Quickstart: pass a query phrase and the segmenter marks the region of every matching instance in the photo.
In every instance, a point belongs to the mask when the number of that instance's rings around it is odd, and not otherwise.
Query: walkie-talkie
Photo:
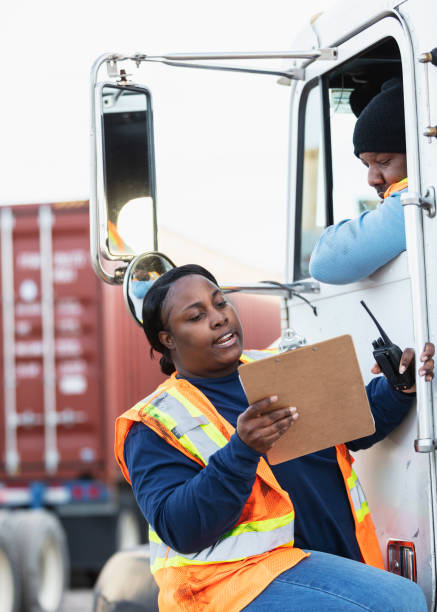
[[[414,362],[411,362],[406,371],[402,374],[399,373],[399,367],[402,354],[401,350],[397,345],[393,344],[363,300],[360,302],[372,319],[380,332],[381,337],[371,343],[374,349],[373,354],[376,361],[389,382],[396,390],[401,391],[409,389],[414,385],[415,381]]]

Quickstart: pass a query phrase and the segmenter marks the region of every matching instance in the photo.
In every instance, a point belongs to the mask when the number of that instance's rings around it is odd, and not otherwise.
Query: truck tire
[[[16,553],[13,539],[8,525],[9,521],[10,513],[6,511],[0,511],[0,602],[1,611],[8,612],[18,612],[20,608],[20,595],[21,591],[20,584],[20,573],[18,559]]]
[[[56,516],[45,510],[26,510],[13,512],[11,525],[18,552],[22,587],[22,612],[55,612],[59,610],[64,592],[68,586],[69,560],[65,535],[62,527]]]
[[[100,573],[94,589],[93,612],[158,612],[158,589],[150,570],[149,545],[144,545],[133,550],[118,552],[107,561]]]

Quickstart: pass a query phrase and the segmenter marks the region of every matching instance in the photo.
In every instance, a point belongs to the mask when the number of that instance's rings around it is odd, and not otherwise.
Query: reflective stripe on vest
[[[351,510],[354,518],[356,537],[363,559],[366,563],[384,570],[384,564],[375,530],[369,509],[367,501],[356,474],[352,468],[352,459],[346,446],[343,444],[336,447],[337,455],[337,459],[343,478],[350,502]]]
[[[370,513],[367,501],[363,490],[361,486],[358,478],[356,474],[351,467],[351,476],[347,478],[347,483],[353,505],[353,509],[356,515],[358,522],[362,522],[366,516]]]
[[[159,421],[169,430],[190,453],[199,459],[206,465],[211,455],[226,444],[227,440],[219,430],[190,402],[177,390],[173,388],[155,397],[144,411]],[[267,357],[266,353],[277,353],[277,349],[262,351],[258,350],[244,351],[241,357],[243,361],[249,362]],[[145,404],[148,398],[140,403]]]
[[[197,553],[182,555],[168,547],[150,527],[149,532],[151,568],[152,573],[166,567],[178,567],[190,565],[204,565],[210,563],[223,563],[236,561],[267,552],[281,546],[293,546],[294,511],[285,516],[237,525],[234,529],[223,535],[217,543]]]
[[[172,388],[151,400],[153,401],[142,411],[157,420],[168,429],[191,454],[202,461],[206,465],[211,455],[224,446],[228,441],[218,429],[190,402],[176,389]]]
[[[240,524],[225,534],[214,545],[194,554],[181,554],[168,547],[150,527],[149,534],[152,573],[165,567],[179,567],[188,565],[230,562],[261,554],[283,545],[294,546],[294,511],[283,516]],[[206,465],[211,455],[229,442],[222,433],[210,422],[206,416],[174,387],[152,399],[151,403],[140,411],[156,419],[177,437],[180,443],[189,453],[198,458]]]

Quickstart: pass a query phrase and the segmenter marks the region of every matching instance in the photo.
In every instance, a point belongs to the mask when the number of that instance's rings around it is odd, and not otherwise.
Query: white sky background
[[[288,0],[224,0],[214,3],[203,0],[164,1],[136,0],[112,1],[14,0],[3,11],[0,35],[3,81],[0,108],[2,122],[0,156],[1,177],[0,204],[65,201],[87,199],[89,195],[89,73],[94,58],[107,51],[156,54],[174,51],[198,51],[283,50],[289,48],[294,36],[311,15],[332,4],[332,0],[308,0],[304,3]],[[285,258],[285,210],[286,204],[289,88],[277,85],[275,77],[245,75],[154,66],[148,66],[133,74],[133,80],[142,81],[150,87],[154,101],[158,204],[159,222],[210,247],[261,267],[267,251],[278,277],[282,276]]]

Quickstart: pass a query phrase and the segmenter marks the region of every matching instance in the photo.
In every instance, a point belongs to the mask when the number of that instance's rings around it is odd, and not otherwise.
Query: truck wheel
[[[18,560],[15,552],[15,548],[8,524],[9,512],[5,511],[0,513],[0,584],[1,610],[5,612],[18,612],[20,605],[20,576]]]
[[[133,550],[116,553],[106,563],[100,573],[94,589],[94,595],[93,612],[158,612],[158,589],[150,570],[149,545],[144,545]]]
[[[26,612],[55,612],[59,610],[63,594],[68,584],[69,560],[65,535],[62,527],[56,516],[44,510],[14,511],[11,524],[17,546],[21,574],[23,607]]]

